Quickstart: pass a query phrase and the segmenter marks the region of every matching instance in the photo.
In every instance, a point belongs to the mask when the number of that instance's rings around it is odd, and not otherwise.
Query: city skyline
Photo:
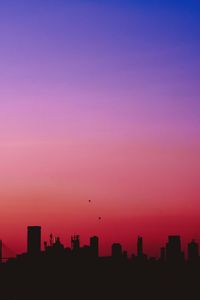
[[[177,251],[175,254],[175,258],[174,262],[181,260],[182,261],[193,261],[200,262],[199,249],[199,239],[193,239],[187,243],[187,250],[184,249],[182,243],[180,235],[168,235],[168,242],[165,243],[165,245],[160,245],[159,251],[159,255],[155,256],[154,257],[145,251],[144,240],[142,236],[137,236],[136,248],[136,252],[129,252],[125,249],[123,245],[117,241],[110,244],[110,249],[106,253],[108,254],[102,254],[100,250],[101,248],[101,241],[97,235],[92,236],[88,238],[89,243],[83,243],[79,234],[71,235],[69,240],[62,241],[59,236],[52,233],[49,234],[48,240],[43,238],[43,232],[41,226],[30,226],[30,224],[27,228],[26,237],[26,249],[23,250],[22,253],[15,253],[5,245],[4,241],[0,240],[0,262],[4,261],[8,261],[10,259],[15,259],[26,254],[32,256],[36,255],[37,257],[41,253],[48,253],[48,249],[50,250],[52,248],[58,249],[58,256],[60,251],[78,251],[82,249],[90,249],[95,252],[95,257],[113,257],[120,258],[120,256],[130,260],[136,258],[146,261],[152,259],[161,260],[162,262],[167,261],[171,250],[173,255],[174,248],[173,244],[178,252],[179,260],[177,257]]]
[[[184,250],[189,240],[200,238],[200,163],[199,159],[200,147],[200,43],[199,39],[200,17],[200,3],[195,0],[132,0],[93,0],[59,0],[55,1],[29,0],[1,0],[0,5],[0,200],[0,237],[15,252],[21,253],[26,246],[26,234],[24,230],[27,224],[39,224],[45,229],[44,239],[53,231],[63,241],[74,232],[80,234],[84,244],[89,236],[98,235],[102,241],[100,252],[104,255],[116,240],[129,251],[136,250],[136,236],[141,235],[145,241],[145,251],[154,256],[158,255],[159,246],[164,244],[167,236],[181,234]]]
[[[199,251],[199,246],[195,241],[191,241],[188,245],[188,253],[187,258],[182,250],[180,236],[168,236],[165,246],[161,248],[160,257],[156,259],[147,255],[144,251],[143,244],[143,237],[138,235],[137,242],[137,254],[129,257],[121,244],[116,242],[111,245],[111,255],[107,256],[99,256],[99,236],[91,236],[87,245],[81,245],[80,240],[80,236],[75,234],[71,236],[71,247],[65,247],[61,242],[58,236],[55,237],[51,234],[48,241],[44,242],[44,250],[41,249],[41,236],[42,230],[41,226],[27,226],[27,251],[17,255],[16,258],[11,258],[6,261],[0,258],[1,295],[7,300],[17,299],[38,299],[60,299],[72,297],[74,299],[117,299],[134,297],[138,296],[142,299],[147,299],[147,296],[154,299],[160,299],[160,295],[165,294],[164,299],[175,299],[184,298],[187,294],[195,298],[198,293],[199,287],[200,260]],[[2,252],[2,243],[0,240],[0,255]]]

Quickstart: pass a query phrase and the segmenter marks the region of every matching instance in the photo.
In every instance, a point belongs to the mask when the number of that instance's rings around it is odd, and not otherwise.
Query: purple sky
[[[69,212],[66,228],[82,230],[81,224],[90,214],[87,208],[82,207],[84,199],[95,198],[98,203],[98,207],[107,217],[106,225],[119,224],[123,218],[125,232],[129,227],[140,229],[149,240],[154,235],[158,237],[165,234],[169,228],[176,230],[182,229],[187,216],[189,226],[181,232],[191,239],[196,232],[195,220],[199,220],[199,185],[200,167],[199,163],[200,137],[200,55],[200,6],[199,1],[105,1],[14,1],[0,1],[0,153],[1,157],[0,194],[2,205],[0,209],[0,234],[4,235],[7,229],[6,238],[12,240],[12,228],[18,226],[19,232],[30,222],[44,224],[52,231],[56,225],[59,233],[66,219],[63,212]],[[155,219],[160,221],[163,214],[163,226],[156,235]],[[180,217],[168,226],[166,221],[177,212]],[[76,216],[77,207],[80,213],[78,226]],[[54,226],[50,220],[51,214],[55,215]],[[115,238],[114,231],[110,228],[109,234]],[[149,224],[155,225],[149,234]],[[90,223],[83,233],[88,233],[89,225],[96,226]],[[136,215],[140,222],[134,222]],[[121,232],[121,239],[127,240]]]

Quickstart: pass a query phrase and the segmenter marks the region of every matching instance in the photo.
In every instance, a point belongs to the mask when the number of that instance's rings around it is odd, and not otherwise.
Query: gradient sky
[[[72,233],[81,233],[83,243],[87,242],[90,235],[99,234],[101,241],[101,254],[108,253],[112,242],[120,242],[131,252],[135,251],[137,235],[144,235],[145,250],[154,255],[158,253],[160,245],[166,241],[168,234],[182,234],[184,243],[193,238],[200,238],[200,54],[200,2],[196,0],[165,0],[105,1],[47,0],[0,0],[0,236],[13,251],[24,251],[26,247],[26,225],[42,225],[45,239],[51,231],[60,236],[65,245]],[[90,205],[87,199],[93,199]]]

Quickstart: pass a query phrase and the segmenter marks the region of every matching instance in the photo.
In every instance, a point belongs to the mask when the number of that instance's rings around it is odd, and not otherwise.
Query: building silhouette
[[[71,247],[72,251],[77,252],[80,248],[80,236],[78,235],[73,235],[71,238]]]
[[[54,249],[58,250],[56,251],[60,251],[64,250],[64,247],[62,243],[61,242],[59,237],[56,237],[55,239],[55,243],[53,245]]]
[[[27,253],[23,253],[16,256],[15,260],[22,259],[32,259],[32,256],[40,256],[41,259],[48,258],[46,259],[62,260],[62,259],[75,262],[76,261],[89,261],[95,263],[98,261],[111,261],[111,258],[117,259],[121,259],[121,262],[129,261],[139,266],[144,266],[148,263],[154,264],[159,263],[174,264],[186,262],[184,255],[184,253],[181,248],[181,239],[179,235],[172,235],[168,236],[168,240],[165,247],[160,248],[160,258],[148,257],[143,251],[143,237],[138,235],[137,242],[137,254],[129,258],[127,251],[123,251],[121,243],[112,243],[111,256],[107,256],[99,257],[99,240],[98,236],[90,236],[89,245],[80,246],[80,235],[75,235],[71,236],[71,248],[62,244],[59,237],[55,237],[51,234],[48,242],[44,240],[44,251],[41,250],[41,226],[27,226]],[[188,245],[187,257],[189,262],[200,264],[199,253],[199,246],[194,239]],[[2,241],[0,241],[0,263],[6,259],[2,257]]]
[[[0,263],[2,263],[3,253],[3,244],[1,239],[0,241]]]
[[[143,258],[143,238],[140,236],[138,236],[137,245],[137,256],[141,258],[142,256]]]
[[[40,253],[41,251],[41,227],[39,226],[28,226],[27,231],[27,250],[28,254],[32,255],[36,255]]]
[[[112,258],[113,258],[117,259],[122,258],[123,253],[122,252],[122,248],[121,244],[117,243],[113,243],[112,246]]]
[[[99,240],[97,236],[94,236],[90,238],[90,248],[92,256],[97,257],[99,256]]]
[[[194,263],[198,261],[199,257],[199,248],[198,243],[195,242],[195,240],[192,240],[188,245],[188,261]]]
[[[166,246],[160,249],[160,258],[146,256],[143,251],[143,238],[138,235],[137,244],[137,254],[129,257],[127,252],[122,250],[122,245],[118,243],[112,243],[112,256],[99,256],[99,240],[98,236],[92,236],[89,240],[89,245],[80,246],[80,239],[79,235],[75,235],[71,236],[71,247],[66,247],[61,241],[59,237],[51,234],[49,240],[44,242],[44,249],[41,249],[41,226],[28,226],[27,244],[28,253],[23,253],[18,255],[14,258],[7,259],[3,256],[3,261],[0,265],[1,298],[5,300],[18,299],[23,300],[32,299],[45,300],[66,299],[66,295],[69,299],[114,299],[164,299],[185,299],[185,294],[189,295],[188,299],[196,299],[199,292],[200,264],[198,244],[193,239],[188,245],[188,260],[185,260],[181,247],[181,240],[180,236],[169,236]],[[6,254],[10,249],[4,244],[3,244]],[[1,256],[2,258],[2,241],[0,243]]]
[[[180,236],[176,235],[172,236],[168,236],[168,241],[166,245],[166,258],[167,262],[172,263],[179,263],[183,261],[184,259],[184,254],[181,250],[181,241]]]

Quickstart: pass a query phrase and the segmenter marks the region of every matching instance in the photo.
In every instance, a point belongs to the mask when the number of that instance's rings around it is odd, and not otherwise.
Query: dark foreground
[[[41,260],[37,260],[14,261],[0,266],[0,299],[7,300],[58,299],[146,299],[199,299],[200,291],[200,269],[199,265],[192,265],[187,263],[176,265],[168,265],[160,262],[136,263],[129,261],[114,261],[110,259],[105,259],[95,259],[88,261],[68,260],[53,260],[49,261]]]

